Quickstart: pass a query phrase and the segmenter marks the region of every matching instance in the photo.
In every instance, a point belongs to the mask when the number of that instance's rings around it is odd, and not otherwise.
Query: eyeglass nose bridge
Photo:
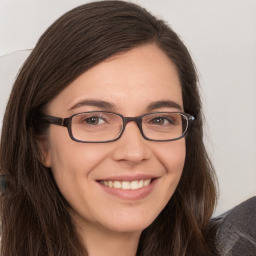
[[[140,116],[138,117],[123,117],[123,127],[122,131],[123,129],[122,133],[123,133],[126,127],[127,123],[131,122],[135,122],[137,125],[143,137],[145,137],[143,133],[142,126],[142,117]]]

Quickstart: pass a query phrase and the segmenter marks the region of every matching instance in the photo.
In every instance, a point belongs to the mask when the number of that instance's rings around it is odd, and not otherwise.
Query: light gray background
[[[218,204],[215,214],[219,214],[249,197],[256,195],[256,61],[256,0],[192,0],[134,0],[133,2],[143,5],[154,14],[161,18],[166,20],[181,37],[189,49],[198,69],[200,81],[201,93],[207,122],[206,127],[205,141],[216,170],[219,181],[220,193]],[[50,24],[62,14],[72,8],[90,1],[74,0],[0,0],[0,122],[2,122],[5,106],[13,83],[20,67],[30,52],[24,50],[33,48],[39,37]]]

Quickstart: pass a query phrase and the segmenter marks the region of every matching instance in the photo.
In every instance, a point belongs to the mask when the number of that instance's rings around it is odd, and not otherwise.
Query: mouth
[[[110,180],[106,181],[100,180],[99,183],[100,183],[106,187],[119,189],[128,190],[135,190],[140,189],[146,187],[148,187],[154,179],[143,179],[139,180],[127,181],[114,180]]]
[[[101,180],[97,180],[98,183],[103,190],[105,192],[110,195],[122,200],[127,200],[130,202],[136,202],[143,199],[150,195],[156,186],[157,182],[158,184],[159,177],[149,177],[149,175],[136,175],[132,177],[128,176],[114,177]]]

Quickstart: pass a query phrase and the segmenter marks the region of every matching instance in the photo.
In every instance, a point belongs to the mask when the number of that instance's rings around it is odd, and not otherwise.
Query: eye
[[[92,116],[94,117],[85,118],[84,121],[88,124],[93,125],[97,125],[101,124],[105,122],[104,119],[101,118],[96,116]]]
[[[163,117],[156,117],[152,119],[151,119],[149,123],[151,124],[158,125],[163,125],[174,124],[173,120],[171,118]]]

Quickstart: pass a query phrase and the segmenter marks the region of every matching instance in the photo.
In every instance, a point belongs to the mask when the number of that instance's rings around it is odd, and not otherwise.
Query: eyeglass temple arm
[[[45,115],[41,115],[40,118],[40,120],[46,123],[54,124],[57,125],[61,126],[65,126],[67,125],[66,122],[66,118],[62,118],[51,116]]]

